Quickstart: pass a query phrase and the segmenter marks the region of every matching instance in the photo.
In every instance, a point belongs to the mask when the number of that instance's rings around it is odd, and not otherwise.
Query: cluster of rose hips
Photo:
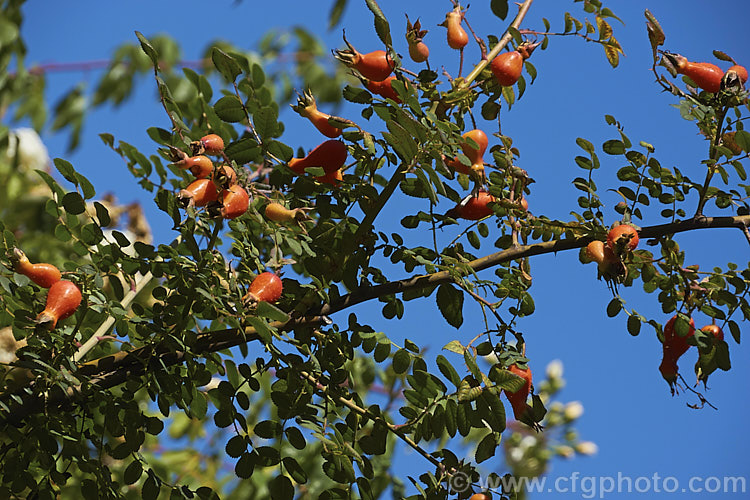
[[[320,144],[305,157],[292,159],[288,166],[297,174],[302,176],[307,168],[318,167],[324,170],[325,175],[316,177],[317,181],[336,186],[342,178],[341,169],[347,159],[347,149],[344,143],[334,139],[340,136],[344,127],[354,125],[351,121],[320,111],[312,94],[307,90],[291,108],[310,121],[320,133],[331,139]],[[355,75],[369,91],[398,104],[402,102],[391,83],[399,77],[393,74],[397,64],[386,50],[376,50],[366,53],[360,52],[343,36],[348,49],[332,51],[335,58],[355,71]],[[444,163],[455,172],[471,176],[480,185],[485,181],[483,156],[488,146],[488,137],[482,130],[474,129],[463,134],[460,146],[470,163],[466,166],[457,158],[443,158]],[[529,58],[538,43],[523,43],[516,49],[499,54],[490,63],[490,68],[498,84],[502,86],[513,86],[521,76],[524,61]],[[477,220],[490,216],[494,213],[489,204],[506,201],[497,199],[480,187],[445,214],[450,217]],[[447,43],[452,49],[463,50],[470,40],[462,25],[465,21],[465,12],[458,5],[448,13],[442,26],[447,27]],[[410,58],[417,63],[428,62],[429,49],[423,40],[428,30],[423,30],[419,20],[412,24],[407,17],[406,37]],[[524,197],[515,202],[503,203],[509,209],[528,210],[528,203]]]
[[[589,262],[596,262],[598,266],[598,275],[608,282],[621,283],[627,275],[627,269],[624,264],[624,260],[629,252],[634,251],[639,242],[638,232],[634,227],[628,224],[616,224],[607,234],[606,242],[595,240],[589,243],[583,253],[584,261]]]
[[[40,263],[32,264],[22,250],[14,248],[11,257],[14,271],[27,277],[38,286],[49,289],[47,295],[45,308],[36,318],[36,324],[47,325],[50,330],[54,329],[59,321],[70,317],[78,308],[82,300],[82,294],[77,285],[70,281],[62,279],[61,273],[56,266],[46,263]]]
[[[173,164],[190,172],[197,178],[177,194],[178,200],[185,206],[206,207],[209,214],[222,217],[224,219],[234,219],[244,214],[249,206],[249,195],[245,189],[237,183],[237,175],[233,168],[226,164],[216,165],[207,155],[224,157],[224,140],[216,134],[207,134],[191,144],[192,157],[178,150],[173,150],[174,154],[183,156]],[[258,275],[251,284],[248,292],[243,298],[243,302],[247,304],[262,302],[275,302],[280,298],[282,291],[282,281],[275,273],[265,272]]]
[[[233,219],[245,213],[249,205],[249,196],[246,190],[237,183],[237,175],[233,168],[227,164],[215,165],[213,161],[204,155],[223,156],[224,142],[222,138],[215,134],[208,134],[191,144],[193,156],[189,156],[179,150],[173,149],[174,154],[182,157],[174,163],[178,168],[189,170],[197,179],[177,194],[178,199],[183,206],[206,207],[207,211],[213,215],[220,216],[225,219]]]

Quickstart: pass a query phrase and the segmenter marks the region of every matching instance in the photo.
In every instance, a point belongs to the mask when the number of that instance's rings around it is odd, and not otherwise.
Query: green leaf
[[[156,51],[148,40],[139,31],[135,31],[135,33],[139,41],[140,41],[141,47],[144,52],[151,60],[154,67],[158,69],[158,55]]]
[[[454,340],[443,346],[443,350],[447,350],[455,353],[463,355],[465,348],[458,340]]]
[[[95,200],[94,205],[97,219],[102,227],[106,227],[111,223],[111,219],[108,211],[105,206]]]
[[[243,138],[231,143],[225,147],[225,153],[230,159],[235,161],[239,165],[256,161],[260,158],[261,148],[255,140],[250,138]]]
[[[255,63],[251,67],[252,83],[254,88],[259,89],[264,85],[266,78],[265,74],[262,68],[259,64]]]
[[[339,23],[345,7],[347,3],[347,0],[336,0],[330,11],[329,16],[329,23],[328,28],[329,30],[335,27]]]
[[[284,430],[287,439],[292,446],[299,450],[305,449],[306,443],[304,436],[300,430],[296,427],[289,427]]]
[[[256,311],[258,316],[270,319],[276,321],[285,322],[289,320],[288,314],[272,304],[264,301],[260,301],[257,305]]]
[[[240,66],[235,59],[217,47],[214,47],[211,52],[211,58],[214,65],[219,72],[229,81],[234,82],[238,76],[242,71]]]
[[[450,325],[458,329],[462,325],[463,321],[462,310],[464,298],[463,292],[450,284],[443,284],[438,287],[436,298],[437,304],[443,316]]]
[[[70,162],[60,158],[55,158],[53,161],[59,173],[67,180],[77,186],[78,182],[75,174],[76,174],[75,170]]]
[[[379,38],[386,46],[391,47],[392,43],[389,24],[385,16],[375,0],[365,0],[367,5],[367,6],[374,15],[374,26]]]
[[[639,334],[641,327],[641,319],[635,314],[633,314],[628,317],[627,324],[627,329],[629,333],[633,336],[637,336]]]
[[[279,129],[279,125],[277,121],[278,117],[278,113],[276,109],[269,107],[265,107],[254,113],[253,119],[256,130],[260,137],[264,139],[276,137]]]
[[[381,362],[385,360],[390,354],[391,349],[391,345],[390,341],[380,341],[377,345],[373,354],[373,357],[376,362]]]
[[[95,189],[89,180],[80,173],[76,172],[75,175],[82,192],[85,199],[90,199],[94,197],[96,193]]]
[[[295,482],[299,484],[303,484],[307,483],[308,478],[306,473],[304,470],[294,458],[287,456],[282,459],[282,463],[286,471],[292,478]]]
[[[124,471],[123,478],[125,484],[130,485],[136,483],[141,477],[143,473],[142,463],[138,460],[133,460]]]
[[[141,497],[146,500],[154,500],[158,498],[160,490],[160,487],[157,483],[153,476],[149,474],[142,487],[141,492]]]
[[[243,106],[239,99],[233,95],[229,95],[221,98],[213,105],[217,116],[225,122],[234,123],[240,122],[244,120],[246,116]]]
[[[615,317],[622,309],[622,305],[621,301],[617,298],[613,298],[609,303],[606,310],[608,317]]]
[[[738,146],[742,148],[746,153],[750,153],[750,132],[743,130],[736,131],[734,139]]]
[[[507,16],[509,8],[508,7],[508,0],[491,0],[491,9],[494,15],[503,20],[505,20]]]
[[[100,242],[103,238],[103,234],[101,230],[97,224],[93,223],[85,224],[81,229],[81,240],[88,245],[93,246]]]
[[[521,389],[525,384],[525,380],[521,377],[512,373],[510,370],[504,369],[496,365],[490,372],[489,375],[490,380],[502,389],[507,390],[511,392],[515,392]]]
[[[370,104],[372,101],[372,96],[367,90],[360,88],[349,86],[347,85],[344,89],[342,94],[345,99],[350,102],[358,104]]]
[[[617,140],[613,139],[614,140],[609,140],[604,143],[602,147],[603,151],[608,154],[613,155],[621,155],[625,153],[625,145],[621,140]]]
[[[438,355],[436,361],[437,364],[440,371],[452,384],[458,388],[460,384],[461,380],[459,375],[457,372],[447,359],[442,355]]]
[[[235,473],[239,478],[246,479],[251,477],[255,468],[256,460],[254,455],[246,451],[240,458],[235,465]]]
[[[356,480],[357,485],[359,490],[360,496],[362,500],[376,500],[377,497],[373,494],[372,488],[369,481],[364,477],[358,477]]]
[[[0,18],[0,47],[4,47],[15,41],[18,38],[19,32],[18,26],[4,16]]]
[[[475,454],[475,459],[478,464],[490,458],[495,455],[495,451],[498,444],[497,440],[495,436],[494,432],[491,432],[483,438],[478,445]]]
[[[262,438],[269,439],[275,438],[280,435],[281,435],[282,429],[280,422],[271,420],[265,420],[258,423],[254,426],[254,433],[258,436]]]
[[[62,204],[65,210],[69,213],[73,215],[79,215],[85,212],[86,205],[84,200],[79,193],[73,191],[65,194],[62,199]]]
[[[407,371],[411,362],[411,357],[409,353],[404,349],[399,349],[394,355],[392,365],[394,372],[398,374],[402,374]]]

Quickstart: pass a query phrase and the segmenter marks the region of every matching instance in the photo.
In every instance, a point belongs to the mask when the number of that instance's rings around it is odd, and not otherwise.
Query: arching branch
[[[142,374],[147,370],[157,370],[183,362],[188,355],[193,356],[216,352],[260,339],[254,327],[242,329],[229,329],[207,332],[199,335],[190,352],[175,350],[164,345],[143,347],[129,352],[120,352],[81,365],[80,374],[90,377],[85,384],[70,388],[65,392],[53,393],[45,397],[25,391],[0,397],[0,402],[11,408],[6,417],[0,417],[0,423],[5,422],[19,423],[32,413],[68,406],[85,398],[90,391],[110,388],[125,382],[129,377]],[[329,304],[325,304],[316,311],[310,311],[306,318],[295,318],[285,322],[274,322],[270,326],[282,331],[290,331],[300,327],[317,325],[327,322],[326,316],[364,302],[386,295],[428,288],[453,281],[453,277],[447,270],[431,274],[420,275],[367,288],[361,288]],[[515,247],[485,256],[467,263],[472,270],[480,271],[511,261],[536,255],[547,254],[584,247],[592,239],[582,237],[556,240]],[[750,215],[732,217],[704,217],[642,228],[639,233],[640,239],[658,238],[666,235],[701,229],[724,228],[738,228],[744,232],[750,223]]]

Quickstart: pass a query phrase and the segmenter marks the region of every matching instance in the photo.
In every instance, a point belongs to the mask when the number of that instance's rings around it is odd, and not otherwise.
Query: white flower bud
[[[547,366],[546,370],[546,374],[549,379],[558,379],[562,378],[563,374],[563,363],[559,360],[552,360]]]
[[[584,455],[595,455],[598,451],[598,446],[594,442],[588,441],[584,441],[577,444],[575,448],[578,453]]]
[[[564,416],[566,420],[571,421],[575,420],[579,418],[583,415],[584,411],[583,405],[579,402],[575,401],[567,404],[564,411]]]

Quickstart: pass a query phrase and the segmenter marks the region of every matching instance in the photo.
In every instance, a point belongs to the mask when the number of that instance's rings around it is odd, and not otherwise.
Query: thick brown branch
[[[328,315],[366,301],[379,297],[411,290],[422,289],[436,286],[453,281],[452,275],[447,271],[443,271],[431,274],[416,276],[402,280],[390,282],[368,288],[362,288],[342,297],[338,300],[322,307],[318,314]],[[591,238],[574,238],[555,240],[516,247],[482,257],[467,263],[475,272],[490,268],[506,262],[536,255],[552,253],[584,247],[590,242]],[[670,234],[699,229],[736,227],[741,229],[750,224],[750,216],[738,216],[736,217],[706,217],[647,227],[642,228],[639,232],[640,238],[656,238]]]
[[[10,414],[3,420],[19,423],[29,415],[44,409],[48,410],[63,407],[86,397],[89,392],[113,387],[126,381],[130,376],[143,374],[146,370],[156,370],[183,362],[188,355],[193,356],[215,352],[260,339],[254,328],[248,327],[243,330],[231,329],[208,332],[199,335],[190,352],[177,351],[165,345],[143,347],[129,352],[120,352],[85,364],[80,367],[80,374],[91,377],[85,384],[71,388],[65,393],[52,393],[44,397],[26,392],[0,397],[0,401],[10,407]],[[427,275],[422,275],[358,290],[342,297],[333,303],[323,305],[317,312],[310,312],[308,317],[273,323],[269,326],[280,330],[289,331],[299,327],[317,325],[327,322],[325,316],[381,296],[432,287],[453,281],[451,273],[444,271]],[[590,238],[581,237],[557,240],[516,247],[482,257],[467,264],[475,273],[510,261],[532,256],[580,248],[588,244]],[[666,235],[699,229],[720,228],[738,228],[745,231],[750,222],[750,215],[732,217],[706,217],[641,228],[640,239],[658,238]]]

